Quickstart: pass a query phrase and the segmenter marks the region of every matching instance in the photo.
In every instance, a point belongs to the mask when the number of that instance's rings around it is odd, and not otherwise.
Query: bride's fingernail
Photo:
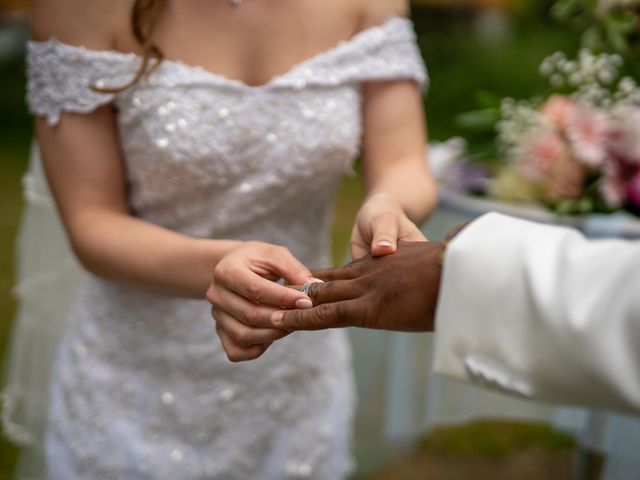
[[[319,279],[314,277],[310,277],[308,283],[323,283],[325,282],[321,279]]]
[[[393,245],[390,241],[386,240],[382,240],[377,242],[377,246],[382,247],[393,247]]]
[[[299,299],[295,302],[295,306],[299,309],[308,309],[313,308],[313,304],[311,300],[307,299]]]
[[[277,324],[282,323],[284,315],[284,312],[280,311],[276,311],[278,312],[274,312],[271,317],[271,320],[273,324]]]

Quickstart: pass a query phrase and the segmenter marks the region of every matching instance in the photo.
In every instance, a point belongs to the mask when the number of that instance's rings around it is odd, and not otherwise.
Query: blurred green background
[[[475,109],[479,97],[490,91],[503,96],[528,97],[540,91],[542,83],[536,69],[543,58],[555,50],[574,51],[579,39],[576,33],[551,21],[548,12],[551,1],[541,0],[424,0],[414,2],[413,17],[421,48],[430,71],[431,86],[426,104],[431,138],[441,140],[463,134],[481,144],[481,133],[462,128],[455,122],[458,114]],[[570,479],[572,443],[568,438],[542,426],[489,421],[431,432],[414,454],[367,476],[372,479],[485,479],[517,478],[522,479]],[[25,169],[32,135],[32,125],[24,104],[25,82],[22,46],[27,36],[27,21],[23,1],[0,1],[0,163],[0,359],[6,348],[15,307],[12,297],[14,240],[22,207],[21,176]],[[336,212],[333,241],[335,262],[345,258],[347,241],[361,194],[357,179],[347,178],[343,184]],[[0,480],[11,478],[17,450],[5,441],[0,441]]]

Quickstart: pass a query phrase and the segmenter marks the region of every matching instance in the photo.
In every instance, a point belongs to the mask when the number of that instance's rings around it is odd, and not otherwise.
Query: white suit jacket
[[[537,224],[493,213],[484,216],[469,225],[449,246],[446,253],[436,321],[435,372],[509,393],[553,402],[591,406],[640,413],[640,243],[620,240],[588,240],[574,230]]]

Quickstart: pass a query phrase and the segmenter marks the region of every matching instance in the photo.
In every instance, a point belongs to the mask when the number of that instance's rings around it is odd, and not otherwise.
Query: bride
[[[51,479],[343,478],[350,469],[349,445],[354,396],[348,343],[342,331],[292,335],[264,350],[288,332],[247,329],[241,320],[267,317],[280,308],[309,308],[309,297],[274,281],[301,284],[311,280],[310,268],[327,264],[331,206],[336,188],[355,157],[361,155],[367,197],[358,214],[351,239],[352,256],[392,254],[399,239],[423,239],[414,223],[422,222],[433,207],[436,194],[424,160],[425,132],[420,90],[427,81],[403,0],[99,0],[36,0],[33,7],[32,36],[28,49],[28,103],[36,119],[37,140],[48,180],[73,251],[89,274],[75,296],[53,369],[46,437],[47,476]],[[205,296],[213,303],[214,325]],[[260,356],[258,362],[234,363]]]

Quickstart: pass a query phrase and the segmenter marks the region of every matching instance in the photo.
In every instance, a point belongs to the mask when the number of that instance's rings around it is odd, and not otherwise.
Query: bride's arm
[[[423,223],[435,205],[437,198],[437,187],[429,171],[425,155],[426,143],[426,128],[420,90],[413,81],[373,82],[365,86],[364,95],[363,179],[368,197],[378,194],[387,194],[397,201],[410,220],[417,224]]]
[[[73,114],[65,113],[57,127],[48,126],[43,119],[36,119],[36,132],[49,182],[72,246],[78,258],[86,269],[101,277],[143,285],[155,290],[182,296],[203,298],[211,280],[213,268],[222,256],[236,246],[236,242],[190,238],[144,221],[132,215],[126,202],[126,189],[123,164],[118,149],[112,109],[107,106],[88,114]]]
[[[311,273],[284,248],[256,242],[241,243],[233,241],[192,238],[145,221],[134,216],[128,206],[124,166],[118,143],[114,111],[109,105],[86,114],[62,113],[59,123],[53,127],[42,119],[36,119],[36,132],[47,176],[70,241],[79,259],[88,270],[102,277],[136,284],[168,294],[203,299],[207,291],[222,297],[217,308],[234,313],[241,308],[244,314],[265,313],[251,301],[259,298],[263,304],[293,307],[297,300],[309,300],[306,296],[281,286],[263,277],[280,276],[305,281]],[[86,2],[79,0],[39,0],[34,3],[32,23],[33,34],[36,39],[46,39],[53,35],[63,41],[90,46],[95,49],[113,48],[110,23],[114,16],[126,17],[128,10],[113,15],[114,6],[110,1]]]
[[[188,297],[203,298],[212,282],[214,268],[231,252],[240,248],[254,257],[253,263],[264,256],[278,265],[264,267],[265,272],[280,267],[278,274],[306,279],[311,273],[280,247],[263,244],[193,238],[147,222],[132,215],[126,201],[126,189],[123,162],[119,153],[113,110],[107,106],[88,114],[64,113],[59,124],[53,127],[40,118],[36,122],[36,131],[48,179],[72,246],[81,263],[91,272],[101,277],[138,284],[168,294]],[[291,306],[302,296],[270,281],[259,282],[260,277],[249,272],[244,274],[227,266],[218,270],[217,286],[231,276],[236,289],[248,296],[252,293],[260,296],[265,304],[272,297]]]
[[[231,360],[243,360],[259,356],[270,343],[285,336],[286,332],[267,329],[248,329],[235,318],[268,318],[278,309],[267,305],[290,307],[311,307],[308,296],[272,282],[273,277],[283,277],[290,283],[305,283],[312,274],[283,247],[257,242],[242,242],[193,238],[147,222],[132,215],[127,205],[123,163],[118,150],[113,111],[110,107],[103,107],[90,114],[64,113],[59,124],[53,128],[38,118],[36,130],[49,182],[74,251],[85,268],[101,277],[137,284],[155,291],[177,296],[209,299],[214,305],[218,331],[224,330],[220,337]]]
[[[374,82],[365,86],[363,157],[363,179],[367,197],[357,216],[352,235],[351,243],[352,257],[357,258],[367,254],[382,255],[395,252],[398,240],[419,241],[424,239],[417,226],[422,223],[433,209],[437,200],[437,187],[429,172],[425,156],[426,144],[426,130],[420,93],[416,84],[410,81]]]
[[[352,256],[356,258],[369,253],[378,255],[395,252],[397,240],[417,240],[424,239],[415,225],[423,223],[435,206],[437,199],[437,187],[429,171],[425,156],[426,146],[426,125],[420,88],[414,81],[407,80],[365,83],[363,113],[364,126],[362,152],[364,185],[367,197],[356,221],[352,238]],[[407,1],[378,0],[368,3],[368,15],[364,25],[377,24],[390,15],[403,15],[407,13]]]

